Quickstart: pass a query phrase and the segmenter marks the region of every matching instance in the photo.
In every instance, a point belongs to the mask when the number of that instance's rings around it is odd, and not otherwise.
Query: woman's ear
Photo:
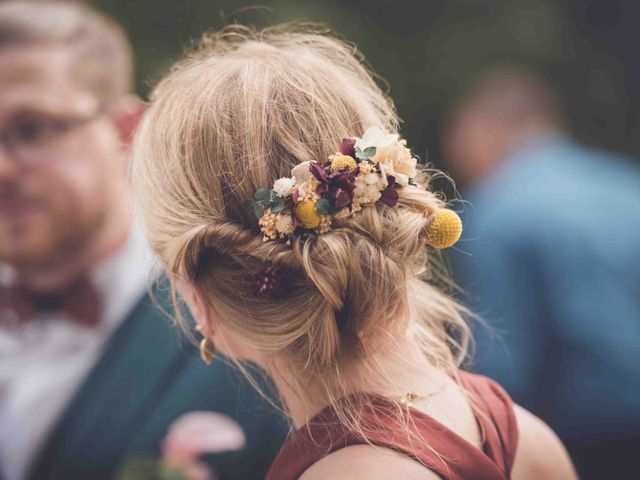
[[[205,337],[211,337],[214,331],[213,324],[213,317],[209,306],[204,297],[198,288],[183,281],[178,280],[174,283],[178,291],[187,305],[193,316],[197,326],[197,330]]]
[[[208,303],[198,288],[192,287],[193,307],[193,314],[199,329],[203,336],[208,338],[212,336],[214,331],[213,324],[213,316]]]

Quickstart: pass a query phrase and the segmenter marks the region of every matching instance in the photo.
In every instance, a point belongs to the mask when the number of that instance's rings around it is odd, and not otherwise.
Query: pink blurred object
[[[230,418],[219,413],[200,411],[185,414],[172,423],[162,445],[163,461],[169,466],[181,471],[191,480],[208,480],[213,478],[213,474],[205,464],[198,461],[199,457],[206,454],[237,450],[243,448],[245,444],[245,435],[240,425]]]

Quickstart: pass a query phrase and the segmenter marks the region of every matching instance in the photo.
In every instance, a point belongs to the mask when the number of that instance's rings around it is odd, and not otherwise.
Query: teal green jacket
[[[179,339],[179,335],[149,296],[145,296],[113,336],[106,351],[60,419],[31,468],[29,480],[114,479],[124,462],[135,455],[159,453],[159,444],[172,421],[183,413],[199,410],[212,410],[232,417],[243,427],[247,440],[246,446],[242,451],[213,455],[205,459],[214,467],[219,479],[262,479],[284,440],[287,429],[281,417],[233,370],[218,358],[208,367],[200,360],[194,347]]]

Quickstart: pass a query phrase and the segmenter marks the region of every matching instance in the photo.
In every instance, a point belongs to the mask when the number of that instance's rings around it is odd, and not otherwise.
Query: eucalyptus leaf
[[[278,193],[273,190],[270,190],[270,201],[273,202],[277,201],[277,199],[282,198]]]
[[[271,198],[271,193],[273,192],[269,189],[265,188],[260,188],[258,189],[257,189],[254,195],[255,200],[261,202],[270,202]]]
[[[376,154],[376,147],[367,147],[363,152],[365,159],[368,159],[372,157]]]
[[[264,215],[265,211],[265,208],[261,203],[257,202],[253,204],[253,210],[256,217],[260,218]]]
[[[285,206],[285,200],[282,196],[278,195],[277,195],[275,199],[271,202],[271,204],[270,208],[273,213],[277,213],[283,210]]]
[[[376,152],[376,147],[371,146],[373,147],[368,147],[363,150],[357,149],[356,152],[356,156],[357,158],[365,160],[370,158],[374,156]]]
[[[252,200],[246,200],[242,205],[246,212],[249,213],[253,213],[254,206],[255,202]]]
[[[315,205],[317,212],[323,215],[325,215],[329,214],[329,209],[330,205],[328,200],[322,198],[316,202]]]

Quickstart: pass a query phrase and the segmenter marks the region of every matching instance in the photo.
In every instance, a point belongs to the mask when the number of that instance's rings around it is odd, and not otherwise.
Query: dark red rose
[[[399,195],[395,187],[396,182],[395,177],[391,176],[387,176],[388,185],[381,193],[380,201],[390,207],[395,207],[399,199]]]
[[[343,155],[348,155],[354,158],[355,158],[355,146],[356,140],[351,138],[343,138],[341,142],[340,151]]]

